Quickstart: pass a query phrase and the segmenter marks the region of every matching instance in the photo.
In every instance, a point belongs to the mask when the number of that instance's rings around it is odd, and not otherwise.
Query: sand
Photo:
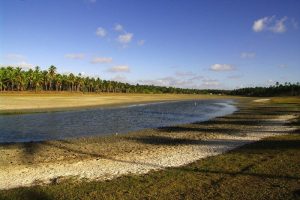
[[[257,100],[253,100],[253,102],[259,103],[266,102],[270,101],[270,99],[255,99]]]
[[[48,110],[59,110],[63,108],[68,109],[86,107],[98,107],[120,105],[133,104],[151,102],[173,101],[176,100],[203,99],[220,98],[223,96],[205,95],[195,95],[191,94],[187,95],[183,94],[111,94],[108,93],[104,94],[81,94],[83,93],[54,94],[14,93],[0,93],[0,113],[20,112],[24,112],[28,111],[30,112]]]

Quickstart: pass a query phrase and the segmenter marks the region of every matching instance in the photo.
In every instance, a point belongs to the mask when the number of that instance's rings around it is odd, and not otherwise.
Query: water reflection
[[[196,101],[188,101],[161,103],[114,108],[83,110],[63,112],[49,113],[14,115],[6,115],[0,116],[0,143],[7,142],[39,141],[44,140],[60,139],[74,137],[101,135],[105,135],[115,133],[125,133],[130,131],[148,128],[160,127],[193,122],[198,121],[204,121],[219,116],[225,115],[233,112],[237,109],[232,105],[230,100],[200,100]]]

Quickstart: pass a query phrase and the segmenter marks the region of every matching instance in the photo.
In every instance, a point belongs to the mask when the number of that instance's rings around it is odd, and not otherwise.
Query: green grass
[[[66,180],[58,183],[54,181],[51,185],[12,189],[4,191],[0,191],[0,199],[20,199],[24,200],[41,199],[46,200],[55,199],[59,199],[63,200],[68,199],[300,199],[300,132],[298,128],[297,130],[288,135],[267,138],[261,141],[247,145],[224,154],[200,160],[184,167],[170,168],[160,171],[153,171],[148,174],[139,176],[135,175],[125,176],[109,181],[99,182],[95,181],[91,182],[80,182],[73,180]],[[299,102],[289,104],[285,101],[284,107],[281,102],[277,102],[261,109],[252,108],[244,107],[243,109],[248,111],[247,115],[254,114],[275,115],[289,113],[299,114]],[[298,114],[297,120],[291,123],[291,125],[300,126],[300,119]],[[246,117],[238,113],[231,118],[239,116]]]

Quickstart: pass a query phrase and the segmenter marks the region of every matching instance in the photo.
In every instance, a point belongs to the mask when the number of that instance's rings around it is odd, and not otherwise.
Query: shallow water
[[[146,104],[138,104],[138,105],[115,108],[99,108],[83,110],[33,114],[11,115],[4,115],[0,116],[0,143],[13,142],[41,141],[48,140],[90,136],[126,133],[131,131],[149,128],[161,127],[194,122],[199,121],[205,121],[213,118],[219,116],[227,115],[233,113],[236,109],[231,100],[199,100],[195,101],[184,101]]]

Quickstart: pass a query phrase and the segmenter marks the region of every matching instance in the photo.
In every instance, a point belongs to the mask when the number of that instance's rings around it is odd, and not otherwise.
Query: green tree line
[[[113,93],[158,93],[193,94],[221,94],[245,96],[300,96],[300,83],[291,83],[287,82],[281,85],[278,81],[275,85],[268,87],[249,87],[232,90],[204,89],[192,89],[169,87],[149,85],[138,85],[140,84],[133,85],[128,83],[124,83],[116,81],[103,80],[99,78],[84,76],[81,74],[76,75],[72,73],[64,74],[57,73],[57,68],[52,65],[46,70],[41,70],[38,66],[33,69],[24,70],[19,67],[13,67],[9,66],[0,68],[0,92],[7,91],[54,91],[58,92],[62,91],[77,92],[90,92],[98,93],[102,92]]]
[[[230,95],[249,96],[265,97],[270,96],[268,97],[275,96],[300,96],[300,84],[299,82],[295,83],[285,82],[287,83],[281,84],[278,82],[276,82],[276,84],[272,86],[266,87],[252,87],[242,88],[230,91],[230,92],[227,93]]]
[[[52,65],[46,70],[41,70],[38,66],[33,69],[24,70],[19,67],[13,67],[9,66],[0,68],[0,92],[7,91],[54,91],[61,92],[59,91],[80,92],[92,92],[97,93],[101,92],[114,93],[167,93],[190,94],[220,93],[222,93],[222,90],[210,90],[188,89],[179,88],[171,87],[166,87],[150,85],[140,85],[138,84],[134,85],[115,81],[103,80],[96,78],[87,76],[83,76],[79,72],[78,76],[72,73],[67,74],[63,74],[57,73],[57,68]]]

